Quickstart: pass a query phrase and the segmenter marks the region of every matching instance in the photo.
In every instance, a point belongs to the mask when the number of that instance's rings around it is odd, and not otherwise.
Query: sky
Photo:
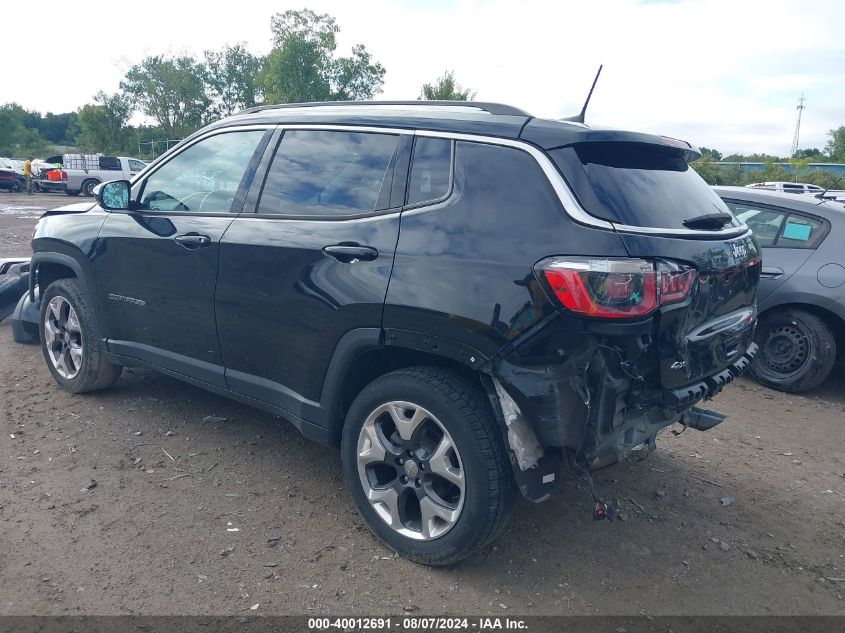
[[[845,1],[839,0],[525,0],[298,0],[252,0],[230,3],[148,0],[132,3],[74,0],[54,9],[25,2],[6,2],[1,40],[6,62],[0,84],[0,104],[13,101],[26,108],[57,113],[74,110],[91,101],[97,91],[115,92],[126,70],[149,54],[200,54],[204,50],[242,42],[255,54],[266,54],[271,46],[270,17],[275,13],[304,7],[333,15],[339,24],[338,54],[348,54],[352,46],[361,42],[386,69],[384,89],[377,99],[415,99],[423,83],[433,81],[446,70],[453,71],[459,83],[476,91],[476,100],[497,101],[520,107],[539,117],[556,118],[578,113],[599,64],[605,64],[586,117],[589,124],[663,134],[728,153],[762,152],[788,156],[794,135],[799,96],[806,96],[799,147],[824,147],[828,130],[845,124],[845,36]]]

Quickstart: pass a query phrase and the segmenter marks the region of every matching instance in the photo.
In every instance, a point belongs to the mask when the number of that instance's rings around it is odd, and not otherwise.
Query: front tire
[[[515,502],[517,492],[503,438],[482,389],[453,372],[434,367],[413,367],[392,372],[373,381],[358,394],[349,410],[343,431],[342,450],[344,474],[353,499],[371,531],[390,548],[413,561],[433,566],[449,565],[471,555],[493,540],[503,529]]]
[[[41,298],[40,322],[41,328],[41,348],[49,370],[58,384],[71,393],[81,393],[103,389],[114,383],[120,375],[122,367],[111,362],[107,357],[101,340],[96,332],[86,299],[77,280],[71,278],[58,280],[48,285]]]
[[[814,314],[798,309],[787,309],[764,317],[761,321],[755,337],[759,350],[752,366],[752,372],[757,380],[768,387],[782,391],[795,393],[808,391],[820,385],[830,374],[836,359],[836,344],[834,334],[826,323]]]

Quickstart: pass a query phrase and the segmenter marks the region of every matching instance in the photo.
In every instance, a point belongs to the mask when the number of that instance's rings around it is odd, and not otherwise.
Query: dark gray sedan
[[[782,391],[801,392],[813,389],[828,377],[837,358],[837,348],[841,356],[845,350],[845,207],[840,203],[820,200],[811,195],[798,195],[736,187],[715,187],[716,191],[738,217],[751,228],[763,251],[763,264],[758,293],[759,322],[755,340],[760,348],[751,370],[760,383]]]

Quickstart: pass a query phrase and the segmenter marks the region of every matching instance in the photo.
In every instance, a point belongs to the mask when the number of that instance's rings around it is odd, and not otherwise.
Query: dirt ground
[[[710,404],[730,417],[713,431],[663,435],[656,453],[643,462],[618,465],[595,475],[601,492],[621,508],[621,522],[593,522],[588,494],[572,479],[552,500],[537,506],[521,500],[507,530],[492,548],[448,570],[422,567],[393,556],[366,530],[344,488],[338,452],[304,440],[291,426],[272,416],[146,370],[126,370],[114,389],[80,397],[59,390],[49,375],[38,347],[13,344],[8,321],[0,329],[0,614],[235,614],[256,605],[257,614],[392,614],[487,613],[501,615],[580,614],[670,615],[735,614],[845,614],[845,371],[841,366],[822,388],[807,397],[780,394],[743,379],[730,387]],[[0,208],[0,257],[26,253],[37,213]],[[38,204],[56,206],[79,200],[54,195],[37,197]],[[12,195],[0,191],[0,205],[11,205]],[[226,421],[203,421],[209,415]]]

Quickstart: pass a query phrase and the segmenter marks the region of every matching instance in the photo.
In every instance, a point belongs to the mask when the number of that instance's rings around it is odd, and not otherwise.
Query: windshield
[[[687,163],[683,154],[675,148],[617,141],[613,142],[591,142],[552,150],[550,154],[582,205],[591,215],[613,222],[635,226],[685,229],[684,221],[717,213],[730,213],[729,209],[708,185]],[[740,226],[735,219],[725,226]]]

